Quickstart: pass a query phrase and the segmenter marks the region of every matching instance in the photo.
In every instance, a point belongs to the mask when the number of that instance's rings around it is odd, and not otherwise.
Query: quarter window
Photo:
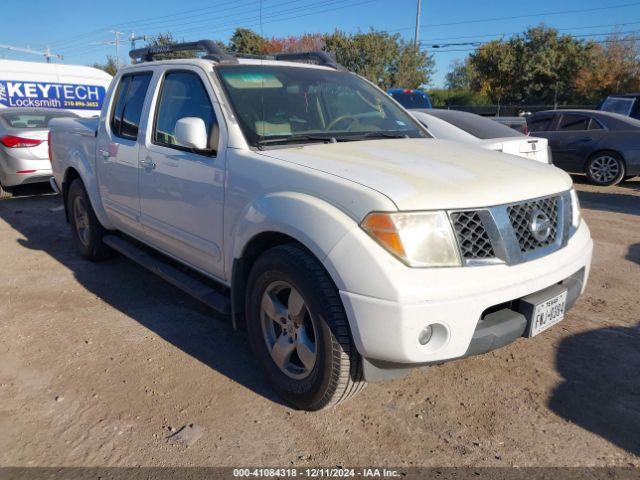
[[[116,103],[114,107],[110,124],[113,132],[116,136],[132,139],[137,139],[141,115],[146,95],[151,78],[151,73],[143,73],[123,76],[118,87],[116,95]]]
[[[184,71],[166,73],[163,83],[158,104],[153,136],[154,143],[174,148],[185,149],[177,141],[175,135],[175,129],[177,121],[186,117],[197,117],[204,121],[209,140],[208,149],[215,150],[217,145],[218,128],[214,109],[208,94],[200,78],[196,73]]]

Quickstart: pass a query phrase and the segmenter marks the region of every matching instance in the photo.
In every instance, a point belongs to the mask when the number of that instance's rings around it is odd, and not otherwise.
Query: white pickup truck
[[[251,347],[275,390],[297,408],[316,410],[335,404],[359,392],[367,381],[390,379],[417,367],[487,352],[523,337],[532,337],[560,321],[585,288],[592,256],[592,241],[569,176],[551,165],[429,137],[428,132],[388,95],[361,77],[346,71],[325,53],[281,54],[264,59],[231,57],[209,41],[131,51],[136,63],[119,71],[109,89],[99,120],[63,119],[52,122],[50,143],[55,187],[62,193],[74,240],[82,256],[96,261],[117,250],[230,317],[234,326],[246,328]],[[203,50],[205,57],[156,61],[158,53]]]

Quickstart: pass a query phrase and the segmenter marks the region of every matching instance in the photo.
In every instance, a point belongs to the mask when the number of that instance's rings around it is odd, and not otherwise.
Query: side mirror
[[[185,117],[178,120],[175,127],[175,137],[179,145],[198,150],[204,150],[207,148],[208,138],[205,122],[200,118],[194,117]]]

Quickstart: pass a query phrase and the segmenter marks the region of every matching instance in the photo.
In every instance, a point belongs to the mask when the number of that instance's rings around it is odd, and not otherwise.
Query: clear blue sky
[[[259,23],[260,9],[258,0],[83,0],[4,0],[2,7],[3,22],[0,31],[0,44],[41,49],[49,46],[54,53],[63,53],[65,63],[89,64],[105,60],[106,54],[115,54],[115,47],[99,43],[114,39],[110,29],[117,28],[128,37],[131,33],[151,35],[171,30],[175,37],[188,40],[211,38],[227,41],[233,29],[239,26],[261,31]],[[421,39],[427,48],[434,43],[444,44],[484,41],[509,35],[542,22],[570,33],[597,40],[612,30],[640,34],[640,1],[622,0],[549,0],[527,1],[501,0],[423,0]],[[306,32],[328,32],[337,28],[350,32],[375,28],[399,33],[408,39],[413,38],[417,0],[262,0],[262,34],[266,36],[296,35]],[[435,54],[437,69],[433,84],[441,87],[452,60],[466,57],[471,45],[452,45],[438,50],[430,48]],[[38,57],[0,50],[0,57],[39,61]],[[128,42],[119,51],[124,62],[129,47]]]

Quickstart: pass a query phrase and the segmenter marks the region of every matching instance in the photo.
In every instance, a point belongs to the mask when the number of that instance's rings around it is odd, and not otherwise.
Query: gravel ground
[[[586,219],[596,243],[592,273],[587,291],[563,322],[532,340],[522,339],[500,351],[415,372],[405,379],[369,386],[358,398],[329,411],[317,413],[296,412],[281,404],[263,380],[250,354],[245,337],[191,298],[120,256],[99,264],[88,263],[75,254],[58,195],[36,195],[0,201],[0,466],[304,466],[585,466],[640,466],[640,447],[640,179],[609,189],[594,188],[576,178]]]

